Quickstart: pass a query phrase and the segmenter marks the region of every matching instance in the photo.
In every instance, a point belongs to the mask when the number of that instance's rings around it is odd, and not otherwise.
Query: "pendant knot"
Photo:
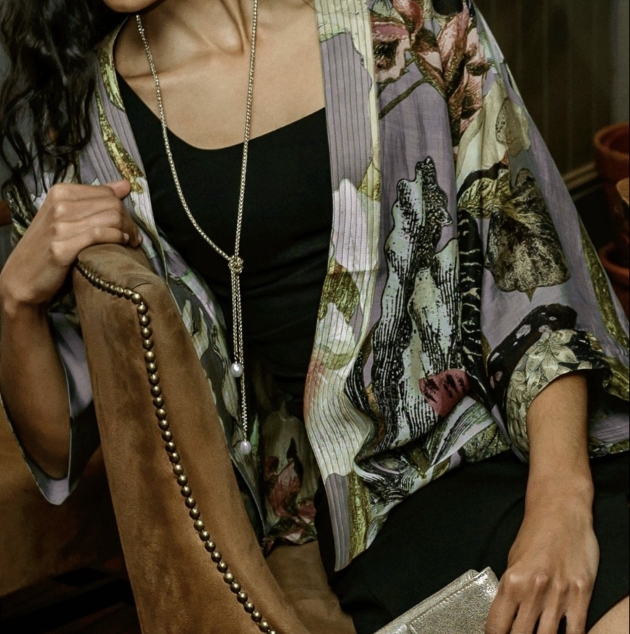
[[[232,273],[239,275],[243,272],[244,268],[244,260],[237,256],[233,256],[229,261],[229,267]]]

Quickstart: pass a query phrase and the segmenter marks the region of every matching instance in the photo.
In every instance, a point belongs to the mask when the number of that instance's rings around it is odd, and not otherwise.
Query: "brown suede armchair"
[[[49,504],[39,491],[27,468],[6,420],[0,415],[0,598],[48,578],[107,561],[119,554],[120,546],[109,493],[100,453],[91,461],[77,490],[66,504],[60,507]]]
[[[0,407],[0,598],[51,577],[104,562],[120,555],[120,544],[103,464],[102,453],[98,452],[90,462],[78,488],[69,501],[61,507],[51,505],[42,496],[29,472],[9,425]],[[0,227],[6,232],[11,222],[10,214],[5,202],[0,199]]]
[[[350,618],[344,615],[327,584],[316,545],[280,548],[268,560],[264,560],[243,506],[222,431],[205,375],[181,318],[165,284],[151,270],[140,252],[113,245],[89,248],[82,254],[73,278],[87,352],[107,475],[122,546],[144,634],[245,634],[263,631],[287,634],[355,634]],[[190,486],[192,501],[181,496],[182,485]],[[82,506],[78,499],[70,503]]]

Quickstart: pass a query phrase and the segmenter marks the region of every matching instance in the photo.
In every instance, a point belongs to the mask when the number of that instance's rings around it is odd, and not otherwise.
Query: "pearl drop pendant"
[[[250,442],[246,440],[241,442],[237,445],[237,449],[240,454],[244,456],[248,456],[252,454],[253,448]]]
[[[238,379],[243,377],[244,373],[244,369],[243,365],[237,362],[233,363],[230,370],[233,377]]]

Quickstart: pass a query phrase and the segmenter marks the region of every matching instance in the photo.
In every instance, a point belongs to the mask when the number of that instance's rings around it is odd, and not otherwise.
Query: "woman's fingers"
[[[49,190],[42,206],[5,265],[3,272],[4,287],[9,295],[22,303],[40,306],[47,304],[61,288],[67,276],[68,270],[83,249],[92,245],[105,243],[126,244],[137,248],[142,240],[138,229],[122,204],[122,199],[129,194],[131,186],[126,180],[103,186],[94,186],[67,184],[56,185]]]
[[[578,615],[571,614],[567,616],[567,628],[566,630],[567,634],[586,634],[586,630],[588,614],[588,610],[582,614]]]
[[[505,584],[502,584],[497,597],[493,604],[488,620],[486,628],[486,634],[510,634],[518,609],[518,601],[513,598],[507,591]]]
[[[123,211],[124,207],[121,201],[130,193],[131,187],[128,181],[121,181],[104,186],[92,186],[65,184],[56,185],[50,189],[44,204],[50,217],[55,221],[67,221],[78,220],[98,212],[102,210],[104,206],[112,207],[117,206]]]
[[[117,181],[117,182],[96,186],[65,183],[58,184],[51,187],[46,198],[46,203],[54,204],[63,201],[78,201],[110,196],[114,194],[117,198],[121,199],[127,196],[131,192],[131,187],[128,181]]]
[[[112,182],[107,184],[106,187],[110,189],[118,199],[122,200],[128,196],[131,192],[131,184],[126,180],[122,180],[120,181]]]
[[[105,196],[85,200],[71,201],[63,201],[55,205],[52,211],[56,223],[63,223],[80,222],[88,219],[93,216],[103,212],[116,210],[121,215],[126,212],[121,202],[110,194]]]
[[[567,617],[567,634],[585,634],[587,623],[589,607],[593,596],[594,584],[585,581],[583,582],[575,582],[571,592],[571,603],[566,613]]]
[[[537,628],[542,612],[542,607],[539,600],[534,601],[527,601],[520,606],[516,619],[511,630],[507,630],[512,634],[537,634]],[[552,634],[557,634],[557,628],[556,631]]]
[[[532,579],[525,579],[514,573],[508,571],[502,581],[499,593],[494,603],[487,623],[486,634],[557,634],[563,618],[567,617],[567,634],[586,634],[587,615],[593,588],[587,583],[579,583],[555,585],[546,575],[539,575]]]
[[[120,209],[113,208],[109,208],[105,207],[100,211],[80,220],[76,220],[71,222],[59,222],[54,225],[53,234],[53,240],[60,241],[69,240],[93,227],[107,227],[111,229],[118,229],[132,237],[129,243],[134,243],[138,237],[138,229],[136,225],[127,214],[121,213]]]
[[[121,200],[128,195],[131,186],[126,180],[101,187],[73,185],[58,185],[51,189],[47,199],[48,211],[48,216],[54,240],[68,239],[92,226],[105,226],[118,229],[131,236],[130,243],[133,247],[142,243],[138,228],[130,217]]]
[[[53,243],[51,246],[51,251],[56,264],[65,267],[71,266],[81,251],[90,246],[98,244],[128,244],[130,241],[130,235],[119,229],[101,226],[94,226],[89,228],[70,239]]]
[[[546,608],[540,619],[540,623],[536,634],[558,634],[559,628],[565,613],[565,606],[563,606],[563,600],[561,597],[557,597],[556,599],[550,602],[549,607]]]
[[[56,234],[63,239],[68,239],[77,235],[89,228],[95,226],[102,226],[121,230],[121,231],[130,235],[130,245],[137,246],[140,241],[140,234],[137,226],[129,216],[124,209],[116,208],[111,208],[111,201],[109,207],[105,205],[98,211],[78,221],[59,223],[56,227]]]

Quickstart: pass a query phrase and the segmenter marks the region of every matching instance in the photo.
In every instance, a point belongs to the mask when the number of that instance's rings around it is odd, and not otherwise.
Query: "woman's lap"
[[[528,469],[509,453],[485,462],[469,465],[445,476],[412,496],[395,509],[371,548],[340,573],[332,574],[333,558],[332,535],[325,495],[318,496],[318,525],[322,557],[342,606],[354,619],[358,634],[371,634],[471,569],[482,570],[490,566],[500,577],[505,571],[509,552],[522,524]],[[629,550],[628,477],[630,461],[628,454],[598,460],[593,463],[593,474],[596,486],[595,525],[602,552],[601,566],[589,615],[589,629],[629,593]]]

